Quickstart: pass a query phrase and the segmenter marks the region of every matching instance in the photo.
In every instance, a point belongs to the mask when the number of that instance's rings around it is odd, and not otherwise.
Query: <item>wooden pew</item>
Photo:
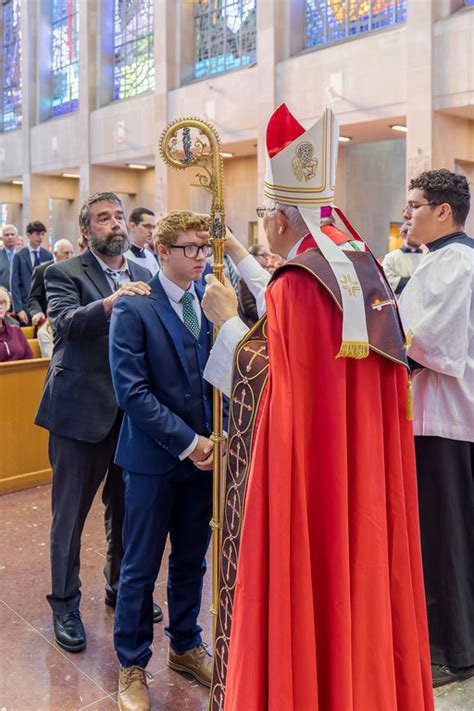
[[[29,360],[0,363],[0,430],[1,434],[0,467],[0,494],[48,483],[51,478],[51,470],[48,459],[48,435],[47,431],[34,425],[33,422],[40,399],[46,374],[50,360],[45,357]]]
[[[39,342],[40,341],[36,338],[29,338],[27,339],[33,353],[33,357],[37,359],[37,358],[41,358],[41,350]]]

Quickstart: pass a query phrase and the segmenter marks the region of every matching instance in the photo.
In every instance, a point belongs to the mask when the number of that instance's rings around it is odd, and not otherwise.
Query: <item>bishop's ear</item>
[[[288,225],[288,221],[284,213],[277,209],[275,213],[278,225],[278,233],[281,234],[285,231]]]

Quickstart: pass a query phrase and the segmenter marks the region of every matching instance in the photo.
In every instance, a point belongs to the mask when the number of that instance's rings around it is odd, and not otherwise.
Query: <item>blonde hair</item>
[[[0,295],[2,294],[6,297],[7,301],[7,311],[9,311],[11,307],[11,300],[10,295],[8,291],[5,287],[1,286],[0,287]]]
[[[156,249],[158,245],[171,246],[175,244],[177,240],[179,232],[185,232],[190,230],[203,231],[209,230],[209,216],[201,215],[188,211],[178,210],[169,212],[166,216],[158,221],[153,232],[153,240]]]

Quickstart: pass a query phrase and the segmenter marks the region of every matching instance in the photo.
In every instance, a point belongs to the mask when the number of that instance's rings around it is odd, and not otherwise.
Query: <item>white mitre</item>
[[[266,141],[266,170],[264,186],[265,197],[274,202],[296,206],[339,283],[342,298],[343,314],[342,343],[337,357],[365,358],[369,353],[368,335],[363,290],[353,264],[349,257],[320,230],[321,207],[333,205],[335,187],[339,132],[339,127],[333,112],[328,108],[314,125],[305,131],[283,103],[275,111],[267,124]]]

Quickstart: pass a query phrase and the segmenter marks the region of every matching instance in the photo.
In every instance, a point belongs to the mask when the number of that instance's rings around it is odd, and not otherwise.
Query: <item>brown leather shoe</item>
[[[118,704],[120,711],[151,711],[151,703],[147,683],[147,679],[153,679],[152,675],[143,668],[138,666],[130,666],[132,667],[121,668],[119,674],[119,681]]]
[[[207,648],[203,643],[181,654],[177,654],[170,646],[168,656],[168,666],[175,671],[187,673],[191,675],[200,683],[205,686],[210,687],[211,685],[213,666],[213,659]]]

